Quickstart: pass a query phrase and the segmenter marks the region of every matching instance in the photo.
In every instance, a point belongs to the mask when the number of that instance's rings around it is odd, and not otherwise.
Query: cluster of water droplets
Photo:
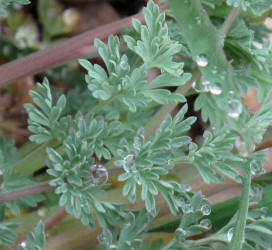
[[[219,82],[211,82],[207,80],[201,80],[200,83],[194,82],[193,84],[193,88],[198,92],[209,92],[214,95],[220,95],[222,94],[222,90],[221,86]],[[195,59],[198,66],[202,68],[207,67],[209,63],[208,60],[207,56],[204,54],[200,54]],[[211,71],[213,75],[214,74],[218,74],[218,71],[217,66],[214,66]],[[220,77],[222,80],[226,80],[225,79],[226,72],[222,72],[220,73]]]
[[[252,175],[263,174],[264,172],[264,170],[260,162],[256,161],[257,160],[252,160],[250,163],[250,170]]]
[[[243,106],[240,100],[236,99],[235,99],[233,91],[229,91],[227,110],[227,114],[231,117],[234,118],[238,118],[241,114],[243,110]]]
[[[195,90],[197,92],[209,92],[213,95],[221,95],[222,93],[222,89],[220,85],[220,83],[216,82],[211,82],[207,80],[203,80],[198,82],[193,82],[192,86]]]
[[[104,166],[99,164],[96,164],[92,165],[89,171],[88,175],[88,179],[91,184],[95,186],[99,185],[103,185],[107,183],[109,176],[108,172]]]

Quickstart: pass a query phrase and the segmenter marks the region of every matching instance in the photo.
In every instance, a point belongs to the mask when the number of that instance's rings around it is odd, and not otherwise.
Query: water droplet
[[[212,225],[210,220],[208,219],[204,219],[200,221],[200,225],[206,229],[207,230],[211,229]]]
[[[203,80],[202,83],[202,85],[206,86],[210,84],[210,81],[207,80]]]
[[[196,62],[199,67],[206,67],[208,64],[208,60],[206,55],[205,54],[201,54],[196,57]]]
[[[249,153],[247,148],[247,144],[243,141],[241,139],[239,135],[235,141],[235,146],[237,149],[240,155],[241,154],[243,156],[248,156]]]
[[[103,185],[107,183],[108,179],[108,172],[104,166],[99,164],[93,164],[89,171],[88,178],[91,184],[94,185]]]
[[[225,75],[220,75],[221,80],[225,81],[224,80],[226,79]]]
[[[40,208],[37,212],[37,213],[39,216],[44,217],[46,215],[47,211],[47,209],[45,208]]]
[[[228,102],[228,104],[227,111],[229,116],[233,118],[238,118],[242,112],[243,107],[242,103],[238,100],[233,99]]]
[[[183,196],[178,196],[176,199],[177,206],[182,207],[184,207],[186,203],[186,202]]]
[[[233,227],[229,229],[227,233],[227,238],[228,242],[231,242],[233,235],[234,231],[234,227]]]
[[[253,185],[252,185],[250,190],[250,194],[252,197],[254,196],[258,197],[256,196],[262,196],[263,189],[262,186],[258,185],[259,184],[255,184]]]
[[[197,82],[193,82],[192,86],[196,92],[207,92],[209,91],[209,87],[210,81],[206,80],[201,80]]]
[[[196,24],[200,25],[201,23],[201,19],[198,15],[196,18]]]
[[[120,67],[122,70],[126,70],[127,68],[127,63],[123,60],[122,59],[120,63]]]
[[[62,16],[64,22],[67,26],[71,26],[70,27],[75,25],[79,19],[79,13],[75,10],[77,9],[71,8],[67,8],[69,9],[65,9]]]
[[[193,209],[191,205],[192,204],[185,204],[185,206],[183,208],[183,212],[186,214],[193,213]]]
[[[25,248],[26,247],[26,243],[27,242],[23,241],[19,244],[20,246]]]
[[[254,160],[250,162],[250,168],[251,174],[255,175],[257,174],[261,174],[263,173],[263,169],[260,162],[258,162],[255,160]]]
[[[234,91],[230,90],[229,92],[229,96],[230,98],[234,96]]]
[[[211,94],[216,95],[220,95],[222,92],[222,90],[219,83],[213,83],[209,86],[209,90]]]
[[[130,154],[126,156],[125,156],[123,160],[124,162],[123,169],[124,167],[125,172],[129,173],[134,172],[136,172],[135,157],[135,155],[134,154]]]
[[[212,73],[215,74],[218,72],[217,66],[214,66],[212,70]]]
[[[185,192],[189,192],[193,189],[192,188],[191,186],[187,184],[183,184],[182,187],[183,185],[183,191]]]
[[[179,68],[177,72],[179,74],[177,75],[182,75],[184,71],[183,70]]]
[[[131,242],[129,241],[124,242],[129,246],[131,246]]]
[[[179,227],[176,229],[176,234],[178,234],[180,236],[185,236],[186,234],[186,232],[183,228]]]
[[[202,214],[205,216],[210,215],[211,211],[211,209],[210,205],[206,204],[202,206],[200,210],[201,210]]]

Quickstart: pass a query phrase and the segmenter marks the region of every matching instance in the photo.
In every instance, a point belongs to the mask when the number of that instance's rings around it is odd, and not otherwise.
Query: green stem
[[[221,28],[221,32],[225,34],[227,34],[231,27],[233,23],[239,15],[241,7],[240,6],[236,8],[233,8],[225,20]]]
[[[120,93],[115,94],[117,93],[114,94],[107,100],[99,102],[90,112],[94,115],[95,115],[100,112],[103,108],[104,107],[109,104],[109,103],[115,99],[115,97]]]
[[[248,215],[249,197],[251,181],[251,173],[249,170],[248,172],[244,178],[243,189],[242,195],[241,199],[238,213],[238,217],[235,228],[233,237],[230,244],[229,249],[232,250],[242,249],[246,224],[247,216]]]

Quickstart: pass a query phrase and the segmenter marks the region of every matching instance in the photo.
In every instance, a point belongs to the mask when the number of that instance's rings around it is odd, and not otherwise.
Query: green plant
[[[1,0],[0,3],[0,8],[1,8],[0,12],[0,16],[4,16],[8,14],[7,9],[9,6],[13,4],[17,4],[22,5],[28,4],[31,2],[28,0]]]
[[[265,249],[271,246],[271,198],[262,194],[263,190],[270,190],[271,174],[265,173],[262,165],[266,160],[267,151],[258,149],[265,135],[269,135],[272,121],[270,76],[271,70],[270,48],[265,43],[260,50],[253,43],[262,42],[265,37],[261,27],[253,24],[253,20],[264,11],[269,11],[270,1],[256,1],[168,0],[169,8],[164,14],[153,1],[149,1],[143,12],[145,25],[136,19],[132,19],[132,28],[123,30],[123,36],[109,36],[107,44],[98,39],[94,40],[94,45],[104,63],[104,67],[81,58],[78,63],[87,71],[85,78],[87,88],[70,90],[66,95],[51,87],[47,78],[37,85],[37,90],[29,92],[35,105],[25,104],[28,115],[28,128],[32,133],[29,143],[18,152],[12,142],[0,141],[2,181],[0,192],[1,209],[0,242],[6,246],[11,246],[16,236],[12,230],[17,219],[6,219],[5,209],[19,216],[20,208],[37,207],[37,203],[42,201],[39,209],[31,214],[33,227],[36,222],[35,215],[49,207],[59,206],[63,208],[43,225],[40,221],[32,234],[28,235],[27,242],[19,239],[19,249],[41,249],[45,243],[44,230],[48,230],[67,214],[71,215],[68,225],[84,228],[75,218],[80,220],[100,242],[96,249],[206,249]],[[220,203],[224,210],[233,197],[227,190],[232,188],[243,189],[238,208],[229,214],[223,213],[224,225],[221,224],[209,201],[213,194],[223,195],[225,202]],[[247,95],[250,88],[258,89],[258,100],[263,104],[257,112],[251,113],[243,102],[241,93]],[[194,124],[202,118],[206,130],[199,140],[189,136]],[[194,109],[201,112],[201,117],[189,116],[186,96],[194,98]],[[152,236],[162,232],[173,232],[167,242],[153,240]],[[42,178],[45,183],[37,183],[40,179],[33,173],[45,167]],[[148,80],[149,71],[156,69],[160,71],[153,80]],[[200,192],[196,192],[197,183],[201,183],[200,189],[207,193],[208,198]],[[262,175],[258,181],[251,178],[256,175]],[[102,233],[98,233],[96,221],[102,229]],[[43,196],[38,193],[51,189]],[[60,224],[60,236],[63,229]],[[206,184],[210,189],[205,191]]]

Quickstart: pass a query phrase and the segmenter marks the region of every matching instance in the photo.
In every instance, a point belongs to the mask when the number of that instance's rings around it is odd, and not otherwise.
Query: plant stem
[[[45,221],[44,225],[45,227],[45,231],[47,231],[51,229],[54,226],[60,222],[65,218],[67,214],[65,210],[65,208],[63,208],[55,214],[46,221]],[[25,235],[25,236],[21,238],[12,245],[9,249],[11,249],[15,247],[19,244],[27,239],[27,235]]]
[[[95,115],[99,112],[100,112],[102,108],[111,102],[118,94],[119,93],[112,95],[108,100],[102,101],[97,104],[90,112],[91,113],[94,115]]]
[[[15,60],[4,65],[0,67],[0,87],[6,86],[6,85],[11,83],[22,77],[38,73],[50,68],[55,67],[73,59],[84,58],[91,58],[97,56],[97,52],[95,47],[93,45],[95,38],[106,39],[109,35],[113,34],[118,34],[121,30],[122,27],[130,27],[132,18],[136,18],[143,22],[143,14],[138,14],[115,22],[110,23],[76,36],[65,41],[59,43],[54,46],[48,48],[31,54],[22,58]]]
[[[239,208],[238,216],[235,228],[234,234],[231,241],[229,248],[231,250],[233,250],[242,249],[242,248],[244,237],[246,223],[248,212],[249,201],[249,197],[251,181],[251,174],[250,169],[244,178],[243,189],[243,190]]]
[[[51,217],[45,222],[45,230],[49,230],[54,226],[60,222],[65,216],[66,218],[67,212],[66,214],[65,208],[63,208]]]
[[[104,40],[110,35],[114,35],[119,34],[122,28],[127,27],[131,27],[131,20],[135,18],[142,22],[144,21],[143,13],[139,13],[130,17],[119,20],[85,32],[43,50],[36,52],[24,57],[7,63],[0,67],[0,87],[3,87],[19,79],[28,75],[32,75],[60,65],[73,59],[86,58],[92,58],[97,56],[97,51],[93,44],[96,38]],[[161,5],[161,10],[165,10],[167,8],[167,4]]]
[[[173,104],[169,104],[162,107],[160,109],[155,115],[150,122],[146,125],[145,130],[145,138],[147,138],[156,130],[163,120],[167,114],[171,113],[176,107],[178,105]],[[192,85],[194,81],[196,81],[200,75],[200,73],[199,69],[197,69],[192,76],[192,78],[183,86],[178,87],[175,93],[178,93],[184,95],[188,92]]]
[[[241,7],[240,6],[236,8],[234,8],[232,9],[227,17],[224,22],[221,28],[221,32],[224,32],[222,33],[227,34],[233,23],[236,19],[238,16],[240,12]]]
[[[53,188],[54,187],[50,186],[48,181],[44,181],[46,182],[43,182],[33,185],[18,189],[11,191],[7,193],[1,193],[0,196],[0,203],[8,202],[9,201],[24,197],[25,196],[31,195],[43,192]]]

